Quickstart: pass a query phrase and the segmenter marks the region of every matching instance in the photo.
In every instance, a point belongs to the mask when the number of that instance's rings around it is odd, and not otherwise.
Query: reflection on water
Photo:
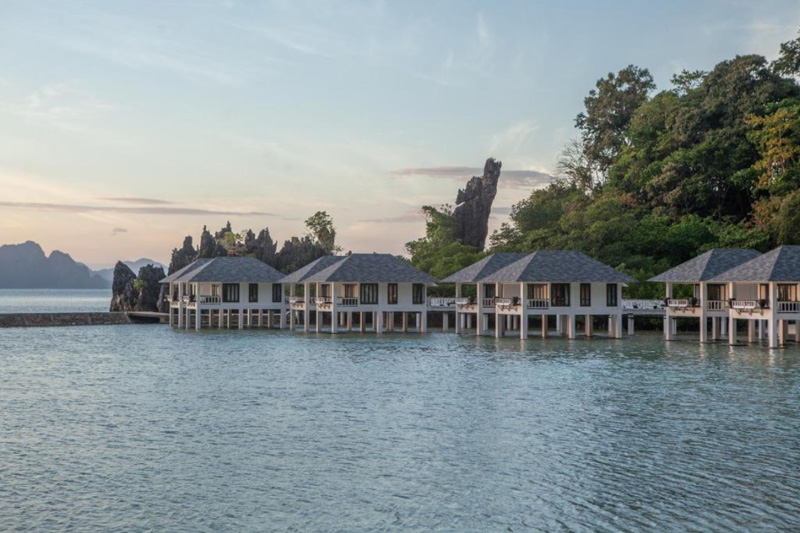
[[[162,325],[0,331],[0,514],[4,527],[101,529],[352,530],[395,528],[418,530],[710,530],[797,529],[800,525],[800,347],[780,350],[663,341],[655,334],[626,340],[496,339],[444,335],[294,335],[280,332],[174,331]]]

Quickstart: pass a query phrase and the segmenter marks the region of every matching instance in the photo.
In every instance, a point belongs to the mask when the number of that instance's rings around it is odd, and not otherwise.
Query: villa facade
[[[609,337],[618,338],[622,337],[622,286],[634,279],[578,251],[543,250],[528,254],[494,254],[442,280],[456,284],[456,331],[461,332],[474,327],[476,335],[493,334],[497,337],[505,336],[506,331],[516,331],[521,339],[528,338],[530,322],[538,320],[540,336],[545,337],[549,334],[551,317],[555,317],[555,326],[558,333],[570,339],[576,338],[578,318],[583,321],[584,336],[594,336],[594,317],[600,316],[607,319]],[[465,288],[475,293],[465,297]],[[490,331],[490,322],[494,322],[494,331]]]
[[[800,289],[800,246],[791,246],[785,245],[743,263],[712,278],[711,283],[726,284],[729,296],[728,325],[729,344],[736,344],[738,340],[737,327],[739,321],[746,321],[748,342],[753,342],[760,337],[765,325],[767,332],[767,343],[770,348],[776,348],[785,344],[789,336],[789,325],[794,324],[794,342],[800,342],[800,300],[798,296]]]
[[[161,284],[168,284],[169,316],[170,325],[188,329],[193,328],[198,330],[204,327],[231,328],[257,327],[284,328],[285,307],[281,280],[285,275],[255,258],[237,257],[218,257],[199,259],[162,280]]]
[[[427,288],[437,282],[433,277],[415,268],[407,262],[389,254],[352,254],[345,256],[325,256],[283,278],[282,283],[289,286],[289,328],[294,331],[301,327],[305,331],[321,331],[326,327],[332,333],[357,330],[363,332],[407,331],[411,329],[421,332],[427,332]]]
[[[652,278],[649,282],[664,282],[666,290],[665,301],[666,313],[664,327],[665,340],[673,340],[677,331],[677,319],[682,318],[690,318],[699,320],[700,342],[707,342],[709,338],[708,322],[711,321],[711,340],[716,341],[727,335],[731,294],[727,283],[711,281],[718,275],[760,256],[758,251],[747,249],[713,249]],[[676,295],[676,289],[682,289],[687,293],[682,295]]]

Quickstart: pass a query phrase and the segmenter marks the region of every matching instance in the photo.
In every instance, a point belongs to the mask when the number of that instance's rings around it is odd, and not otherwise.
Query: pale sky
[[[737,54],[758,53],[775,58],[779,44],[794,37],[800,25],[800,4],[797,0],[723,1],[475,1],[251,2],[235,1],[0,1],[0,244],[36,240],[48,251],[59,249],[96,268],[145,256],[164,262],[187,233],[197,238],[204,223],[215,230],[230,219],[235,229],[268,227],[278,241],[303,233],[303,220],[319,209],[332,214],[344,250],[403,253],[403,243],[424,234],[420,205],[454,202],[457,188],[492,155],[504,163],[492,226],[504,220],[509,207],[546,181],[562,146],[575,135],[574,118],[596,80],[631,63],[651,69],[659,89],[668,88],[671,75],[682,69],[706,69]]]

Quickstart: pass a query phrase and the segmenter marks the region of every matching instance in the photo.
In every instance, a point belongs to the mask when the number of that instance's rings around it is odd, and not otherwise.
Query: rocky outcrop
[[[161,266],[147,265],[140,268],[138,277],[125,263],[120,261],[115,265],[112,286],[112,298],[110,306],[110,312],[123,312],[140,311],[155,312],[159,311],[159,303],[162,298],[162,289],[159,282],[166,276]]]
[[[21,244],[0,246],[0,288],[25,289],[31,288],[80,289],[108,288],[109,283],[92,272],[87,266],[75,261],[67,254],[54,250],[48,257],[44,252],[39,244],[29,241]]]
[[[497,193],[497,187],[501,171],[502,162],[489,158],[485,163],[483,177],[472,177],[465,188],[459,190],[456,201],[456,207],[452,214],[459,225],[459,237],[463,244],[483,250],[488,233],[488,223],[492,204]]]

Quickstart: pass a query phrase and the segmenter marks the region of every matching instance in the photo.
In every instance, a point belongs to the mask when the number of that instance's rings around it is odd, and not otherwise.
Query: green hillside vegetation
[[[577,249],[643,280],[714,247],[746,247],[765,251],[778,245],[800,243],[800,37],[782,45],[779,58],[771,63],[759,55],[738,56],[720,63],[709,71],[682,72],[673,76],[671,88],[658,92],[649,71],[633,65],[599,80],[584,101],[585,110],[575,119],[579,137],[567,145],[559,158],[555,181],[514,205],[508,221],[491,236],[489,250],[481,251],[452,240],[450,209],[423,208],[427,218],[426,237],[406,244],[413,264],[441,278],[494,251],[526,252],[541,249]],[[662,291],[651,284],[633,284],[626,293],[630,297],[660,296]]]

